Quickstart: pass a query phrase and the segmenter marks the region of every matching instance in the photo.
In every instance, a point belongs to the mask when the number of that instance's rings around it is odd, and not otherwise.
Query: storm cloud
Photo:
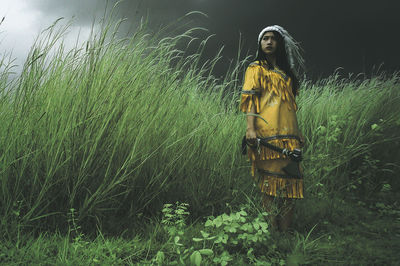
[[[332,1],[309,0],[305,1],[289,0],[284,1],[260,0],[245,1],[241,0],[128,0],[119,3],[116,10],[118,18],[127,18],[126,27],[134,28],[143,17],[148,17],[150,29],[156,30],[161,26],[177,20],[192,11],[202,11],[209,17],[195,16],[191,25],[208,28],[210,34],[216,34],[208,43],[205,56],[213,57],[221,46],[224,46],[223,59],[218,68],[219,73],[223,73],[225,63],[234,58],[238,50],[239,36],[242,38],[244,52],[255,55],[257,35],[265,26],[276,24],[283,26],[304,48],[308,76],[316,78],[329,76],[337,67],[342,67],[341,74],[365,72],[369,74],[382,63],[381,70],[391,71],[399,70],[398,58],[400,58],[398,28],[400,20],[397,14],[399,5],[395,0],[367,1],[346,1],[342,0]],[[24,1],[0,0],[5,4],[0,11],[0,16],[6,16],[5,22],[0,26],[1,36],[0,51],[13,49],[15,57],[22,57],[29,48],[34,37],[41,30],[60,17],[68,18],[76,16],[72,34],[90,29],[94,17],[101,18],[106,7],[111,8],[118,1],[84,0],[42,0]]]

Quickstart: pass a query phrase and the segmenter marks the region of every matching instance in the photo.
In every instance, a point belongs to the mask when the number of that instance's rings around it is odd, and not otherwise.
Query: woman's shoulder
[[[260,75],[261,73],[268,78],[270,78],[273,76],[279,76],[283,78],[286,82],[290,79],[291,79],[289,75],[282,69],[278,67],[277,67],[270,69],[269,69],[267,64],[265,61],[261,61],[258,60],[251,62],[248,67],[249,70],[251,68],[261,70],[259,71]]]
[[[257,60],[252,62],[248,65],[248,69],[257,69],[261,71],[261,72],[266,71],[268,72],[269,70],[267,65],[265,61],[263,61]]]
[[[247,72],[250,72],[256,74],[261,74],[263,66],[261,65],[263,64],[259,62],[261,61],[256,60],[258,61],[254,61],[250,63],[249,64],[247,67]]]
[[[262,63],[258,60],[252,62],[248,65],[249,69],[251,67],[258,67],[262,66]]]

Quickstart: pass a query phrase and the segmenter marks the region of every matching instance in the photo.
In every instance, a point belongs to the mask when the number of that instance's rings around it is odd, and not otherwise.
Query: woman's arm
[[[246,139],[250,142],[254,142],[256,138],[256,134],[254,122],[255,118],[255,116],[249,115],[247,115],[247,124],[246,135]],[[251,113],[255,114],[256,110],[255,105],[253,104],[249,113]]]

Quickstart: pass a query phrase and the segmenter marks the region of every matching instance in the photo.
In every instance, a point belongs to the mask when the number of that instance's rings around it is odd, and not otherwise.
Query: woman
[[[288,32],[278,25],[267,27],[260,32],[258,39],[258,51],[256,61],[250,64],[246,70],[245,79],[241,96],[240,110],[247,113],[247,121],[246,140],[249,145],[248,155],[252,164],[251,173],[255,179],[263,195],[263,206],[269,214],[268,219],[271,226],[281,231],[286,231],[290,226],[293,214],[293,200],[303,198],[303,182],[302,171],[295,162],[297,169],[296,175],[285,170],[287,166],[294,163],[289,157],[260,144],[256,138],[262,139],[270,144],[293,151],[302,147],[304,142],[299,130],[296,115],[297,107],[294,96],[298,95],[299,82],[294,72],[295,59],[300,67],[304,67],[304,61],[300,54],[300,48]]]

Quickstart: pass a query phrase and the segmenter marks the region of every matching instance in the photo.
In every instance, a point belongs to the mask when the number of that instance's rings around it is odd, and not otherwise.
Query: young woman
[[[245,74],[245,79],[241,95],[240,110],[247,114],[247,121],[246,140],[249,146],[248,155],[252,165],[251,174],[255,179],[263,195],[263,206],[269,214],[268,219],[271,226],[281,231],[286,231],[290,226],[293,214],[293,200],[303,198],[303,180],[302,171],[297,162],[295,164],[297,169],[296,173],[286,171],[289,165],[295,163],[289,157],[267,147],[261,144],[258,140],[262,139],[270,144],[292,151],[303,146],[304,140],[299,130],[296,115],[297,108],[295,97],[298,93],[299,81],[295,74],[295,60],[299,67],[304,67],[304,61],[300,54],[300,48],[287,31],[278,25],[267,27],[260,32],[258,39],[258,51],[256,60],[249,65]]]

